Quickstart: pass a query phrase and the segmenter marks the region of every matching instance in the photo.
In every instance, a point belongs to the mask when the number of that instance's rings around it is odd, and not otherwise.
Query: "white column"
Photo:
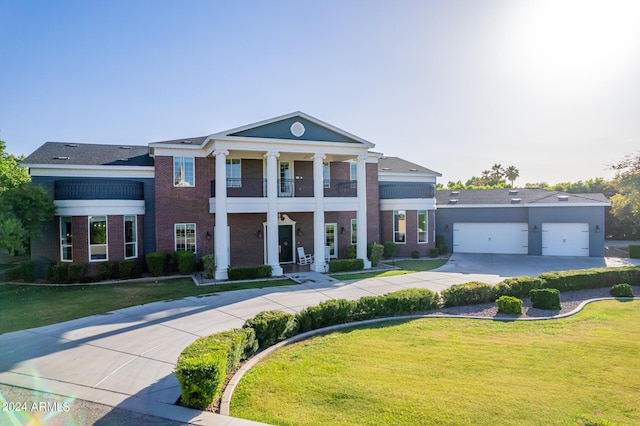
[[[357,160],[357,189],[358,207],[356,219],[357,221],[357,258],[364,260],[364,269],[371,269],[371,263],[367,257],[367,231],[368,227],[367,220],[366,180],[366,155],[360,155]]]
[[[313,157],[313,166],[314,198],[315,202],[314,217],[314,262],[312,265],[312,269],[317,272],[327,272],[327,266],[325,260],[325,230],[324,207],[324,193],[323,170],[323,160],[327,157],[323,154],[315,154]]]
[[[218,280],[228,280],[228,274],[229,259],[228,252],[228,227],[227,206],[226,157],[230,153],[225,150],[217,150],[212,153],[215,157],[215,194],[216,202],[214,238],[214,250],[216,267],[215,271],[214,278]]]
[[[264,155],[266,159],[268,211],[267,212],[267,262],[272,268],[272,276],[283,276],[283,270],[279,262],[279,244],[278,211],[278,184],[277,186],[278,175],[277,158],[281,155],[277,152],[268,152]]]

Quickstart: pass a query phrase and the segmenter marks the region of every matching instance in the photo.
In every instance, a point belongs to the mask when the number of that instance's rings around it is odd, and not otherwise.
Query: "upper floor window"
[[[194,157],[173,157],[173,168],[174,186],[185,187],[194,186],[195,182],[194,175]]]
[[[406,211],[402,210],[396,210],[393,214],[393,230],[394,234],[393,238],[395,243],[400,243],[404,244],[406,241]]]
[[[324,188],[329,188],[330,186],[330,163],[324,161],[323,166],[323,178]]]
[[[417,234],[418,243],[428,243],[428,236],[427,232],[428,228],[428,220],[427,211],[422,210],[417,212],[417,220],[418,218],[417,228],[418,236]]]
[[[107,220],[107,216],[89,216],[89,254],[90,261],[95,261],[108,260],[108,249]]]
[[[354,162],[350,163],[350,181],[357,181],[357,163],[352,163]]]
[[[137,216],[124,216],[124,229],[125,255],[125,259],[136,258],[138,257],[137,246]]]
[[[227,187],[234,188],[238,188],[242,187],[241,172],[241,159],[226,159],[226,171]]]

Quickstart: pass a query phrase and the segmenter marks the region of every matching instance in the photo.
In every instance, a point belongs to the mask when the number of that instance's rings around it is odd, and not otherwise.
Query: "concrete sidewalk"
[[[525,275],[519,271],[543,272],[550,267],[563,267],[555,270],[587,267],[577,258],[555,259],[550,265],[540,258],[532,259],[528,256],[478,258],[473,256],[454,255],[446,266],[437,270],[389,277],[368,279],[344,283],[334,280],[308,279],[297,285],[227,292],[131,307],[103,314],[43,327],[0,335],[0,383],[71,397],[69,411],[40,413],[64,418],[66,423],[73,419],[74,399],[84,400],[185,423],[224,425],[242,425],[255,423],[174,405],[180,394],[178,383],[173,371],[178,356],[185,347],[199,337],[241,326],[245,320],[264,310],[277,309],[293,313],[329,299],[354,299],[370,295],[379,295],[407,288],[426,288],[439,292],[454,284],[472,281],[480,281],[495,284],[507,276]],[[6,413],[0,411],[0,424],[5,424]],[[594,259],[591,263],[606,262],[602,259]]]

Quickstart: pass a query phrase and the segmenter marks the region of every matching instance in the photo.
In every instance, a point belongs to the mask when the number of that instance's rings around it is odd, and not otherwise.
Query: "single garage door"
[[[527,223],[454,223],[453,230],[453,251],[460,253],[478,253],[501,254],[528,254],[528,227]]]
[[[589,256],[589,228],[588,223],[542,223],[542,255],[569,256]]]

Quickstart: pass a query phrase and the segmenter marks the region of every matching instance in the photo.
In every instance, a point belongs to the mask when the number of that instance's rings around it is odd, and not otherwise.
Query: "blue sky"
[[[527,0],[263,1],[36,1],[0,0],[0,139],[6,140],[10,154],[28,154],[46,141],[135,144],[208,134],[300,110],[375,143],[377,152],[399,156],[443,173],[442,181],[465,180],[496,163],[518,166],[521,175],[516,184],[545,181],[550,183],[613,176],[607,165],[639,151],[640,135],[640,2],[633,0]]]

